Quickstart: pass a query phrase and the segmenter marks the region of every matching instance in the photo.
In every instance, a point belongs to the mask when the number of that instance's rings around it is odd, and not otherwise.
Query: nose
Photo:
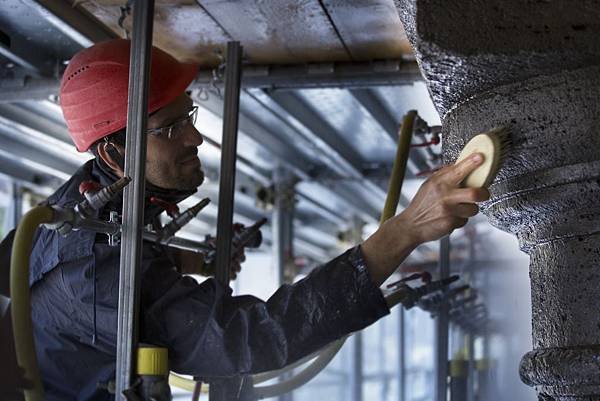
[[[198,147],[203,143],[203,139],[202,135],[192,124],[188,124],[185,129],[185,131],[182,139],[185,146],[193,146]]]

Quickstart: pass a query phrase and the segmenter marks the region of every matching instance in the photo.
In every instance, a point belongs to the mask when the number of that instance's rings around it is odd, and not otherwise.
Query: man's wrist
[[[384,224],[370,237],[361,245],[362,253],[372,279],[379,285],[383,283],[396,269],[400,264],[415,248],[418,244],[417,240],[410,232],[410,225],[404,226],[402,216],[398,216]]]

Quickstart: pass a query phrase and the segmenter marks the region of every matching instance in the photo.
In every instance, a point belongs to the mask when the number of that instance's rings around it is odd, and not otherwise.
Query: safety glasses
[[[193,126],[196,122],[197,117],[198,113],[198,106],[193,106],[186,117],[184,117],[169,125],[168,126],[148,129],[147,132],[149,135],[158,136],[162,136],[167,138],[171,140],[175,139],[183,133],[189,124]]]

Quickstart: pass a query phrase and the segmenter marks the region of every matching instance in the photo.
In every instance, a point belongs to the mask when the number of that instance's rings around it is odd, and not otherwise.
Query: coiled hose
[[[321,351],[306,357],[281,369],[253,375],[254,393],[260,399],[274,397],[291,391],[305,384],[311,380],[326,367],[339,351],[349,336],[349,335],[333,342]],[[412,137],[414,123],[417,115],[417,111],[411,110],[404,116],[400,130],[396,155],[391,175],[385,203],[380,221],[380,225],[395,215],[400,198],[407,165]],[[310,364],[292,377],[278,383],[266,386],[255,386],[258,384],[272,379],[288,372],[312,360]],[[178,376],[171,373],[170,384],[185,390],[193,390],[195,381]],[[396,304],[386,297],[390,307]]]
[[[25,401],[43,401],[44,396],[42,383],[35,348],[31,315],[31,296],[29,284],[29,268],[31,248],[34,234],[39,225],[54,222],[54,212],[52,208],[45,206],[40,206],[32,209],[24,215],[16,231],[13,244],[10,269],[10,285],[11,309],[15,350],[18,364],[24,371],[26,379],[33,383],[33,388],[24,390]]]

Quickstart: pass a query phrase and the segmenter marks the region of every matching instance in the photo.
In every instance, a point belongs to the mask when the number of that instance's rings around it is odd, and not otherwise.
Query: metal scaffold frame
[[[436,341],[435,345],[436,355],[436,401],[447,401],[448,381],[448,359],[449,319],[449,303],[443,302],[440,307],[439,313],[436,322]],[[450,237],[448,235],[440,239],[439,262],[440,279],[444,279],[450,277]],[[443,290],[444,294],[447,291]]]
[[[120,263],[116,375],[116,395],[118,400],[126,400],[122,393],[131,386],[132,381],[134,353],[137,346],[138,336],[137,326],[139,311],[139,290],[141,283],[142,231],[143,227],[145,179],[147,110],[154,9],[154,0],[136,0],[133,9],[133,26],[131,48],[129,90],[125,155],[125,176],[131,177],[133,182],[124,191],[123,205],[121,254]]]
[[[237,145],[241,83],[241,77],[242,47],[239,42],[228,42],[225,75],[225,87],[223,117],[223,133],[220,172],[219,200],[218,204],[219,208],[217,219],[217,236],[216,243],[217,249],[215,279],[225,286],[229,286],[229,280],[232,252],[233,218]],[[209,397],[210,401],[225,401],[228,396],[227,383],[220,382],[210,386]],[[240,390],[243,383],[243,378],[239,384]]]

